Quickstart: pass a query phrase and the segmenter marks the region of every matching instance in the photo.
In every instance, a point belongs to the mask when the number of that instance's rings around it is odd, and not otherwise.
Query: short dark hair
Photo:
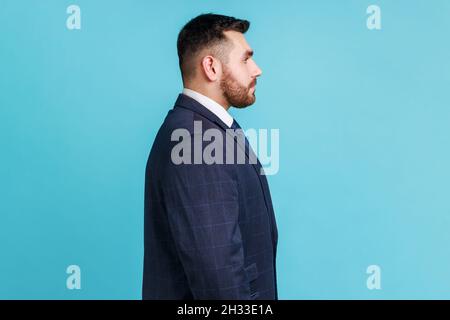
[[[215,48],[218,44],[222,44],[227,40],[223,32],[226,31],[236,31],[244,33],[249,29],[250,22],[246,20],[237,19],[233,17],[209,13],[199,15],[188,22],[181,30],[178,35],[177,46],[180,70],[182,74],[183,80],[193,76],[195,73],[195,68],[192,64],[192,59],[202,50],[206,48]],[[219,50],[216,54],[222,53],[222,59],[226,59],[228,56]],[[228,61],[221,61],[225,63]]]

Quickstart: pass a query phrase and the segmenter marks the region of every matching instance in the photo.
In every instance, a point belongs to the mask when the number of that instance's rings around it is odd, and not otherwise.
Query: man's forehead
[[[240,33],[242,32],[232,31],[225,31],[224,33],[226,37],[232,41],[235,46],[238,46],[239,50],[244,52],[246,51],[250,51],[252,50],[245,38],[244,34]]]

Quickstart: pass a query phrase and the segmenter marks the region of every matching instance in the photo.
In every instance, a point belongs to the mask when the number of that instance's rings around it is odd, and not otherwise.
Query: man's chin
[[[251,95],[249,104],[246,106],[250,106],[253,105],[256,101],[256,96],[253,92]]]
[[[253,96],[248,100],[242,103],[236,104],[235,103],[234,107],[237,108],[241,109],[246,108],[254,104],[256,100],[256,96],[255,95],[251,95]]]

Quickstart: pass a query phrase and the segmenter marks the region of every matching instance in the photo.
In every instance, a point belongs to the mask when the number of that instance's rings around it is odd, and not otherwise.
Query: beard
[[[228,68],[224,68],[222,78],[220,82],[220,88],[222,89],[224,97],[230,105],[239,108],[244,108],[249,106],[253,104],[256,100],[255,92],[249,93],[253,86],[256,86],[256,78],[250,85],[246,86],[241,84],[235,79],[231,73]]]

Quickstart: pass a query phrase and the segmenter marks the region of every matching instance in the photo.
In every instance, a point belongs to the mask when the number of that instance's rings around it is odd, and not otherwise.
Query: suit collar
[[[191,110],[192,111],[203,116],[211,121],[215,123],[225,130],[229,128],[219,117],[204,106],[194,99],[184,94],[179,94],[179,95],[175,103],[175,107],[179,107]]]
[[[224,122],[229,127],[231,127],[233,123],[233,118],[230,114],[224,107],[214,100],[209,97],[202,94],[201,93],[188,88],[183,88],[182,93],[194,99],[212,112]]]
[[[179,94],[179,95],[175,103],[175,107],[179,107],[191,110],[192,111],[203,116],[209,120],[215,123],[224,130],[226,134],[230,134],[229,130],[233,130],[228,127],[220,118],[193,98],[183,94]],[[248,159],[250,158],[250,148],[243,143],[240,139],[233,138],[237,143],[240,148],[244,151]],[[259,176],[261,166],[258,160],[257,163],[253,165]],[[245,139],[247,144],[247,139]]]

